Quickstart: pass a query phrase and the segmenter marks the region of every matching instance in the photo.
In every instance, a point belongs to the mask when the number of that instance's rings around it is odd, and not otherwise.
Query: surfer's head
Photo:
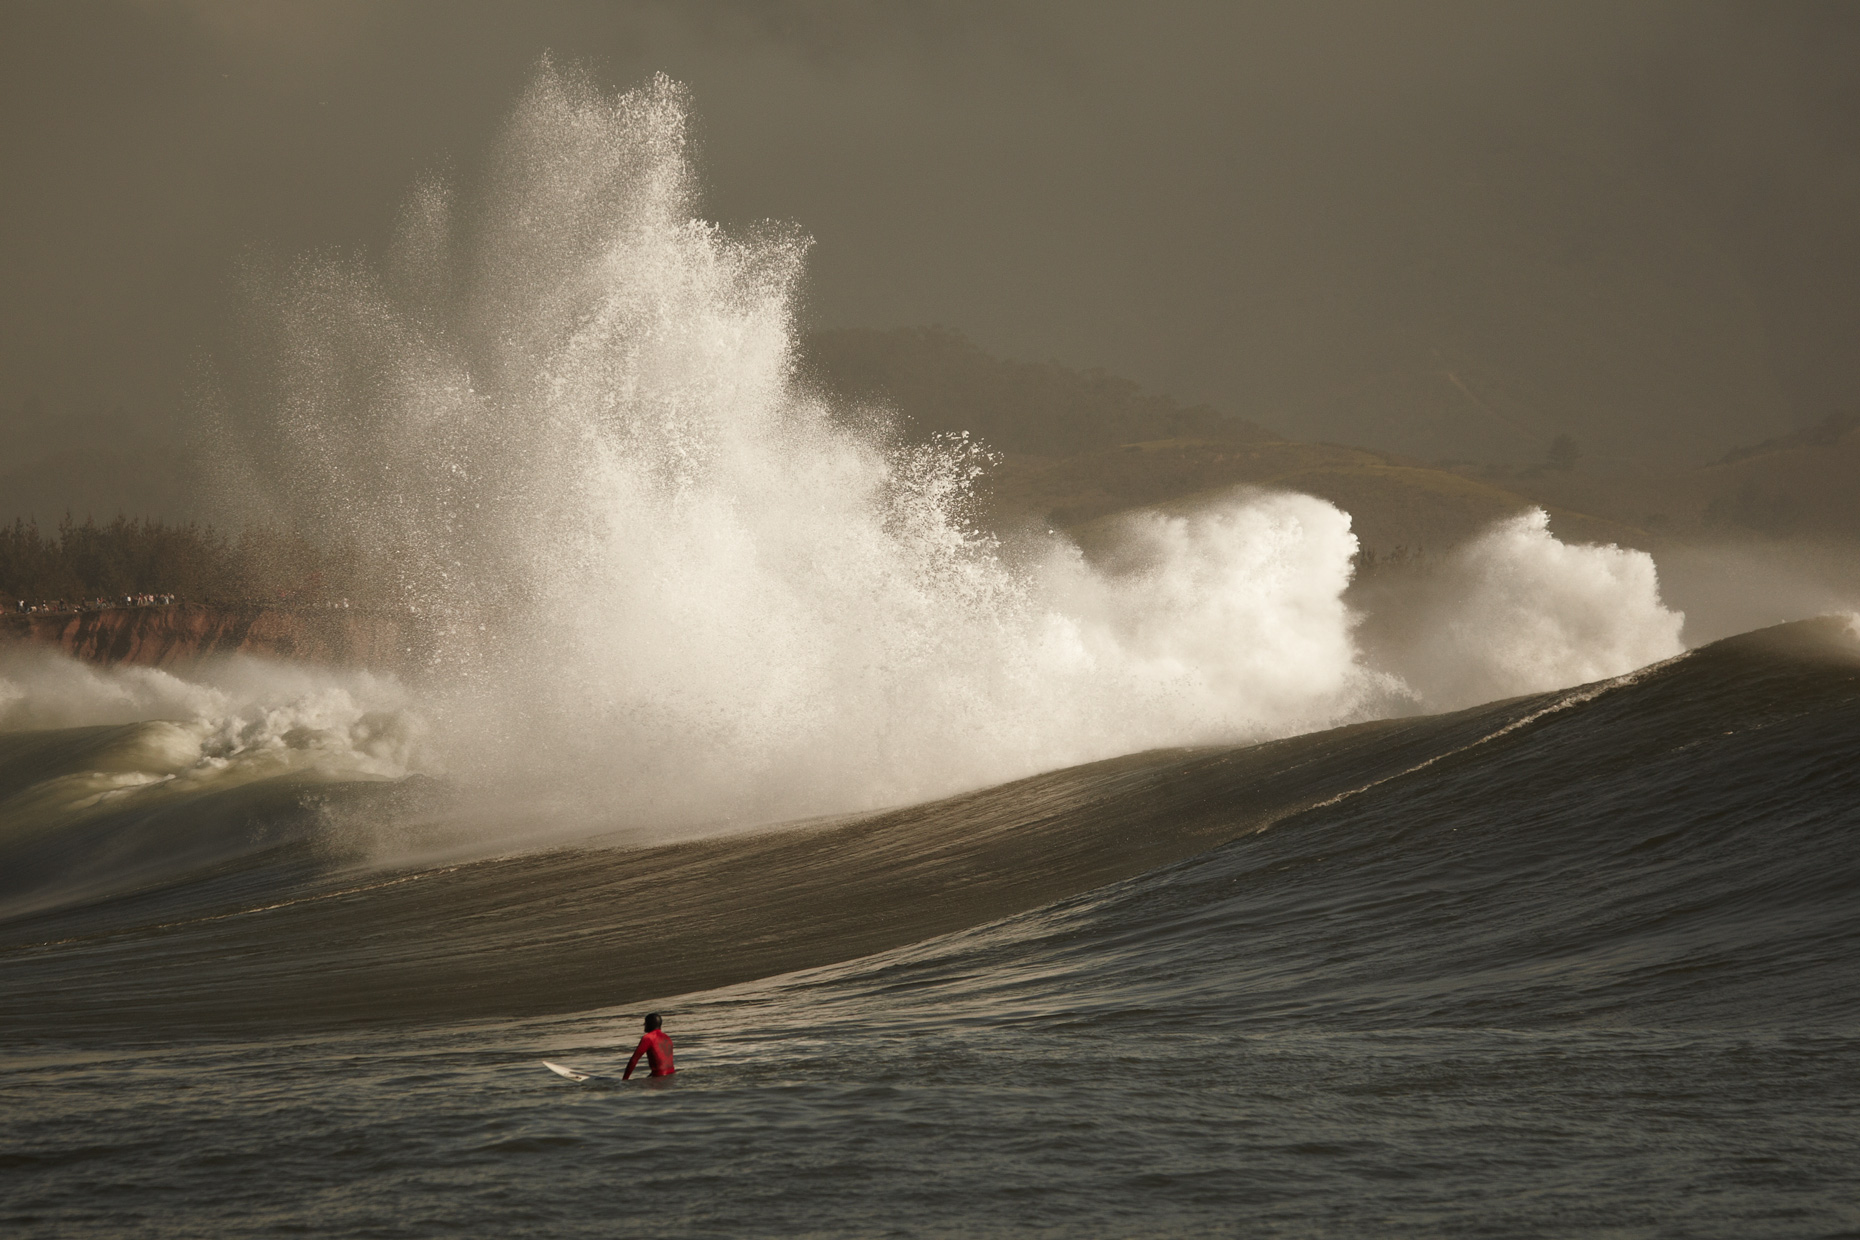
[[[662,1021],[660,1015],[656,1013],[646,1014],[644,1021],[644,1030],[649,1033],[661,1029]]]

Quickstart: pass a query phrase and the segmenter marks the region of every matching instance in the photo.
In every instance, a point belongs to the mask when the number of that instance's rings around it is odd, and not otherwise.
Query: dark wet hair
[[[651,1032],[659,1030],[663,1024],[660,1015],[656,1013],[650,1013],[645,1016],[644,1021],[644,1025],[646,1032]]]

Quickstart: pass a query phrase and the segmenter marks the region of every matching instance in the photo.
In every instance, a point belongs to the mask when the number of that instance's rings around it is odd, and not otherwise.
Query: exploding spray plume
[[[1670,657],[1684,649],[1680,636],[1685,616],[1662,605],[1654,561],[1647,553],[1608,547],[1563,544],[1549,532],[1546,512],[1535,509],[1499,523],[1454,552],[1436,569],[1381,594],[1364,643],[1374,661],[1411,685],[1425,709],[1445,710],[1602,679]]]
[[[1149,747],[1259,740],[1481,691],[1516,692],[1617,672],[1675,651],[1676,617],[1664,638],[1621,641],[1607,610],[1628,595],[1636,635],[1661,605],[1646,556],[1558,544],[1538,526],[1489,544],[1467,622],[1496,630],[1492,658],[1531,666],[1435,694],[1365,664],[1343,596],[1357,544],[1347,514],[1310,497],[1243,491],[1190,516],[1131,515],[1113,548],[1090,561],[1062,538],[1007,554],[966,516],[987,453],[963,436],[907,445],[840,415],[796,380],[794,306],[807,240],[789,228],[732,234],[697,218],[684,91],[664,77],[615,99],[545,65],[500,142],[482,209],[465,218],[442,186],[415,193],[387,270],[326,258],[303,261],[271,293],[267,364],[223,430],[247,466],[242,491],[262,515],[354,543],[396,571],[390,592],[434,620],[439,640],[422,699],[442,766],[600,820],[663,828],[791,816],[905,801]],[[1580,633],[1519,628],[1519,579],[1565,593],[1605,590]]]

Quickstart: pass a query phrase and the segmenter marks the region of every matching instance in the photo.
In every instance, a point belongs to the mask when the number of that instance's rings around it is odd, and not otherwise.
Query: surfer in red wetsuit
[[[630,1079],[642,1055],[648,1058],[651,1077],[671,1076],[675,1071],[672,1040],[662,1029],[662,1018],[656,1013],[647,1015],[644,1019],[644,1034],[632,1055],[622,1079]]]

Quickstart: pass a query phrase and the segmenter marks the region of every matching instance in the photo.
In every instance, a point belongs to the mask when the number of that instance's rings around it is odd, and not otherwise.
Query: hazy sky
[[[999,354],[1110,368],[1158,389],[1314,436],[1401,439],[1401,376],[1436,368],[1504,392],[1540,431],[1569,428],[1602,455],[1699,457],[1860,403],[1860,6],[1755,4],[1025,3],[296,3],[202,0],[46,4],[12,0],[0,17],[0,409],[37,399],[49,419],[103,405],[159,418],[181,407],[197,363],[237,308],[231,277],[241,251],[380,246],[413,179],[436,168],[466,175],[545,51],[618,88],[662,69],[694,89],[711,214],[724,220],[792,219],[815,237],[806,317],[818,326],[946,323]]]

